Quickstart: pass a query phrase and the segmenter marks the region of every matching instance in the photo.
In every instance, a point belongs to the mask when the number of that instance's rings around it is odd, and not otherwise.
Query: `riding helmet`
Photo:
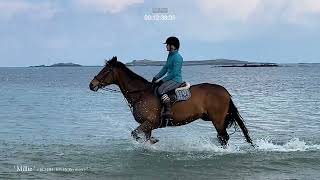
[[[168,38],[167,38],[166,42],[164,44],[172,45],[176,47],[176,49],[179,49],[180,45],[179,39],[176,37],[172,36]]]

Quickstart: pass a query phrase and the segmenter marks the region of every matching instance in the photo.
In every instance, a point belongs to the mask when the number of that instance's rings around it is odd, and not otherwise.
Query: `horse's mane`
[[[141,80],[143,82],[147,84],[151,83],[150,82],[141,76],[137,74],[131,70],[127,67],[126,66],[126,65],[121,62],[117,61],[115,64],[116,67],[118,67],[127,73],[130,77],[130,78],[135,79]]]

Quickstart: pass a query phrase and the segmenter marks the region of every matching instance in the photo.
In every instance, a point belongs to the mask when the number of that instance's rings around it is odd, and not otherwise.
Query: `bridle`
[[[113,67],[111,67],[109,71],[100,79],[96,76],[94,76],[94,79],[99,82],[98,86],[100,90],[101,89],[105,91],[116,93],[122,93],[122,91],[106,87],[108,85],[105,85],[104,81],[105,81],[107,77],[111,74],[112,76],[112,81],[114,81],[115,80],[114,75]],[[140,89],[131,91],[127,91],[123,93],[130,94],[146,91],[150,88],[143,88],[145,89]],[[143,94],[141,94],[137,100],[133,102],[129,103],[128,104],[130,108],[131,109],[134,105],[135,104],[140,101],[141,97],[142,99]]]
[[[102,87],[107,86],[102,82],[104,82],[107,77],[108,77],[111,72],[112,74],[112,81],[116,80],[114,78],[113,68],[112,65],[109,71],[108,71],[106,75],[104,75],[102,79],[98,79],[97,75],[96,77],[95,75],[94,78],[97,82],[98,81],[99,84],[98,85],[99,88],[104,88]]]

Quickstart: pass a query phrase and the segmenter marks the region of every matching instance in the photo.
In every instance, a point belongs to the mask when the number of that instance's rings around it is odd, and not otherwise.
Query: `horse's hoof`
[[[227,149],[228,148],[228,144],[224,144],[226,145],[222,145],[223,150],[224,149]]]
[[[142,138],[140,137],[139,137],[137,132],[135,131],[133,131],[132,130],[131,135],[136,141],[138,141]]]
[[[229,138],[228,137],[220,136],[218,134],[217,138],[218,136],[218,140],[221,145],[224,149],[226,149],[228,144],[228,140]]]
[[[158,142],[159,142],[159,140],[153,137],[150,138],[150,143],[153,144],[154,144]]]

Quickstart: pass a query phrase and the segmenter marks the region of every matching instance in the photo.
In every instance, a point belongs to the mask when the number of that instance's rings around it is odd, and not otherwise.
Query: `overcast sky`
[[[320,62],[320,0],[183,0],[179,1],[165,0],[27,0],[0,0],[0,66],[26,66],[43,64],[48,65],[59,62],[72,62],[84,65],[102,65],[104,60],[116,55],[125,63],[137,59],[165,60],[167,53],[162,43],[169,36],[174,35],[181,39],[181,47],[180,51],[185,60],[199,60],[221,58],[266,62],[286,63],[305,62]],[[158,20],[148,21],[144,19],[145,15],[155,15],[154,8],[167,8],[168,12],[160,15],[174,15],[176,20]]]

